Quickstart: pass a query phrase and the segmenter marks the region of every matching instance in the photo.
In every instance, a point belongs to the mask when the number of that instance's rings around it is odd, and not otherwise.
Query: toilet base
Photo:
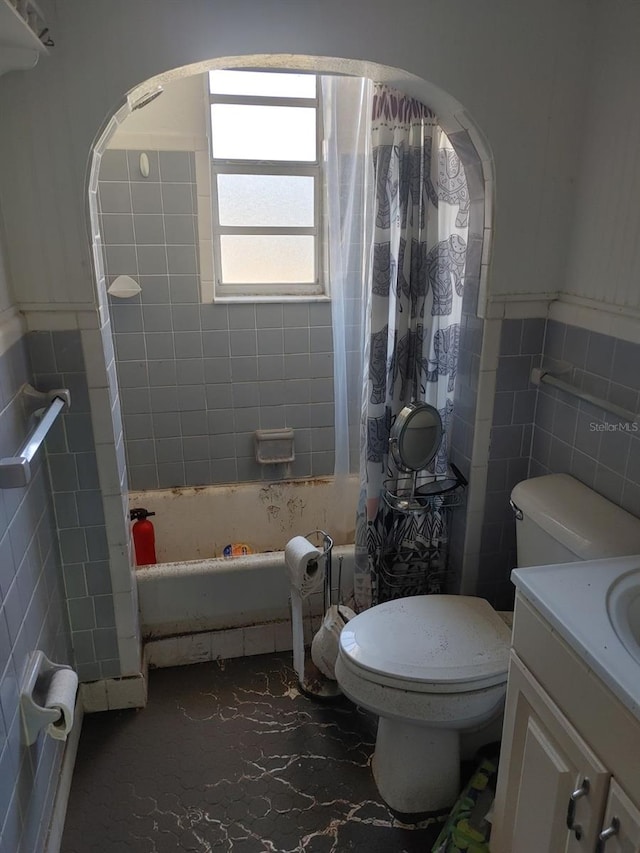
[[[431,728],[380,716],[372,767],[374,778],[382,799],[394,810],[406,814],[443,811],[454,803],[459,793],[460,785],[460,752],[459,733],[445,728]]]

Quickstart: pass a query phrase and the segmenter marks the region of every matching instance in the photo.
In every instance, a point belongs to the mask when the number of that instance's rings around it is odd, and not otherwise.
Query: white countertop
[[[611,624],[607,610],[607,598],[610,587],[617,579],[640,568],[640,555],[545,566],[520,568],[513,571],[511,577],[519,593],[536,608],[558,633],[636,717],[640,719],[640,666],[623,645]]]

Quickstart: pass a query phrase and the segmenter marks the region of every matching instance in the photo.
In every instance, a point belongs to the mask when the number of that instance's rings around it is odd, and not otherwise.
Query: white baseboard
[[[289,620],[278,622],[271,622],[242,627],[153,639],[146,642],[144,649],[144,658],[150,668],[160,668],[187,665],[217,660],[265,654],[292,650],[292,628]],[[306,643],[310,643],[320,624],[320,617],[316,616],[313,620],[307,617],[304,621],[304,637]]]
[[[147,700],[147,681],[148,667],[145,661],[143,671],[133,676],[128,676],[120,678],[107,679],[80,684],[80,695],[85,713],[90,713],[131,708],[141,708],[146,706]]]
[[[67,739],[59,775],[52,813],[45,845],[45,853],[59,853],[62,839],[73,773],[80,737],[84,713],[82,702],[79,697],[76,703],[74,716],[75,721],[72,729]]]

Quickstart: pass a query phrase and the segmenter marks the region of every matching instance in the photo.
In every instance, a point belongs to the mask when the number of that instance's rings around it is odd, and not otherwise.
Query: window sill
[[[220,304],[243,303],[247,304],[260,303],[302,303],[323,302],[330,303],[331,299],[329,295],[325,294],[304,294],[286,295],[271,294],[262,296],[257,295],[219,296],[215,296],[212,301],[213,304]]]

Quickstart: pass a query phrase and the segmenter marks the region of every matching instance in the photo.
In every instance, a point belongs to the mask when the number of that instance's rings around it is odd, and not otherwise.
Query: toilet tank
[[[516,513],[517,561],[519,567],[570,562],[636,554],[640,554],[640,520],[566,474],[555,474],[530,479],[517,484],[512,491],[511,498]]]

